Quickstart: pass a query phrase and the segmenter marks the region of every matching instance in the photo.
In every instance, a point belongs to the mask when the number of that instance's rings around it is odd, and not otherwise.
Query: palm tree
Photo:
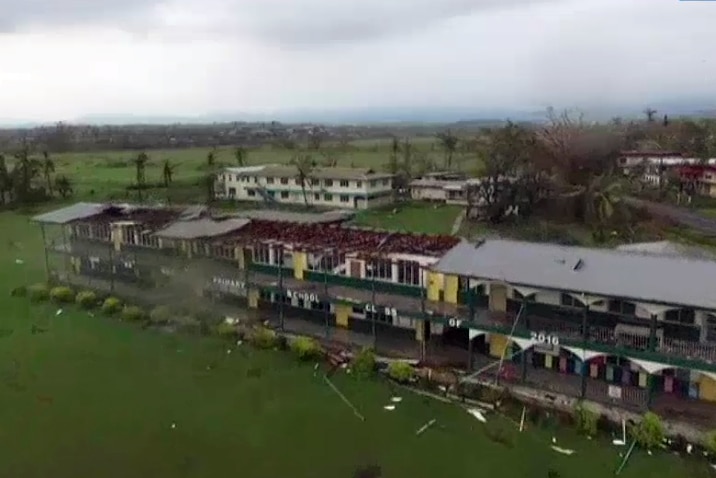
[[[207,155],[207,165],[209,169],[212,169],[215,165],[216,156],[215,151],[213,148]]]
[[[22,203],[29,201],[33,192],[32,183],[33,179],[36,178],[41,168],[39,161],[30,157],[29,152],[29,148],[25,140],[23,140],[23,147],[20,152],[16,153],[15,157],[17,161],[11,173],[10,173],[16,199]]]
[[[308,207],[307,190],[308,183],[315,164],[310,154],[298,153],[291,159],[290,164],[296,167],[297,171],[296,179],[300,184],[304,201],[306,207]]]
[[[234,154],[238,167],[242,167],[246,165],[248,153],[246,149],[238,145],[235,149]]]
[[[167,189],[172,182],[173,178],[173,173],[177,165],[172,165],[169,159],[165,159],[163,167],[162,176],[164,187]]]
[[[459,139],[449,130],[445,132],[438,134],[437,137],[439,139],[441,147],[442,147],[445,153],[445,166],[447,170],[451,169],[453,160],[454,153],[456,152],[459,143]]]
[[[57,191],[62,198],[66,198],[73,194],[73,188],[70,180],[66,176],[62,175],[57,177],[55,181],[55,186]]]
[[[585,219],[589,221],[595,221],[599,227],[605,226],[613,216],[617,207],[621,205],[621,201],[623,192],[623,185],[618,179],[611,175],[603,174],[593,178],[584,192],[585,208]]]
[[[148,154],[141,152],[134,160],[136,175],[136,185],[138,193],[138,201],[141,203],[143,199],[143,191],[145,187],[146,181],[145,176],[146,164],[149,160]]]
[[[43,173],[47,187],[49,196],[53,195],[52,175],[55,171],[55,166],[54,162],[50,157],[48,151],[44,150],[42,154],[43,154],[43,161],[42,165]]]

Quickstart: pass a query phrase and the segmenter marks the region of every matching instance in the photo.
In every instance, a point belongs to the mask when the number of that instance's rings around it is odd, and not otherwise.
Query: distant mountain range
[[[507,119],[523,122],[540,122],[546,120],[546,108],[517,109],[501,108],[486,109],[477,107],[387,107],[381,108],[309,109],[300,109],[261,113],[235,112],[225,112],[193,116],[105,115],[93,115],[72,119],[67,122],[78,124],[105,124],[109,125],[132,124],[175,124],[180,123],[193,124],[245,122],[319,123],[328,124],[354,124],[359,125],[397,123],[409,124],[480,123],[496,123]],[[688,99],[654,102],[648,106],[658,110],[658,115],[665,114],[674,117],[681,116],[716,117],[716,102],[712,99]],[[618,105],[616,106],[601,106],[579,109],[585,112],[587,119],[594,121],[604,121],[617,116],[627,119],[642,117],[644,108],[648,105]],[[0,127],[35,127],[44,124],[39,122],[0,120]]]

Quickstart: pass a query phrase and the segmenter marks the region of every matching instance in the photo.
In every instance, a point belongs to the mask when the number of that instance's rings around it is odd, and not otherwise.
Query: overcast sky
[[[237,111],[264,112],[295,108],[330,109],[349,107],[455,106],[521,108],[645,103],[687,95],[716,98],[716,56],[713,52],[716,2],[686,2],[675,0],[87,0],[0,0],[0,119],[55,121],[100,114],[195,115]]]

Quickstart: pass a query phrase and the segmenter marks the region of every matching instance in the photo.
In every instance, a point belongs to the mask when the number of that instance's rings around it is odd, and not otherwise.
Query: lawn
[[[406,204],[362,211],[357,214],[354,221],[356,225],[395,231],[409,231],[417,233],[436,234],[450,234],[455,221],[464,208],[452,205],[443,205],[424,203],[409,203]]]
[[[137,156],[138,151],[110,151],[108,152],[68,153],[55,155],[57,173],[66,175],[73,181],[80,196],[89,196],[91,192],[102,196],[123,194],[125,187],[135,181],[135,170],[131,160]],[[212,148],[184,148],[180,149],[154,150],[146,151],[150,158],[146,173],[146,182],[157,182],[162,180],[163,164],[166,159],[176,166],[174,179],[179,182],[190,182],[198,180],[205,174],[205,166],[207,155]],[[390,142],[386,140],[364,140],[351,143],[344,147],[326,145],[321,152],[311,153],[319,165],[329,156],[336,159],[339,167],[365,167],[381,170],[385,169],[390,153]],[[278,163],[283,164],[288,163],[296,152],[291,150],[270,146],[266,146],[248,150],[247,165]],[[443,154],[434,145],[434,141],[429,138],[421,138],[414,141],[414,150],[430,157],[439,165],[443,159]],[[215,163],[229,166],[236,165],[233,148],[223,147],[215,150]]]
[[[611,475],[619,460],[617,449],[603,443],[575,438],[569,429],[556,434],[561,445],[578,450],[575,456],[558,455],[548,447],[553,432],[535,429],[519,435],[514,426],[493,416],[489,427],[502,426],[514,438],[513,448],[498,444],[486,438],[484,426],[456,407],[405,393],[404,400],[393,413],[382,410],[392,393],[388,386],[378,381],[360,381],[342,373],[334,381],[367,418],[361,423],[337,396],[314,374],[311,365],[300,366],[289,353],[255,351],[240,345],[227,355],[228,344],[218,339],[168,335],[69,308],[57,317],[52,305],[31,305],[26,299],[0,295],[3,314],[0,337],[0,476],[29,478],[93,476],[104,477],[152,476],[160,478],[240,476],[250,478],[352,477],[355,470],[364,465],[380,465],[384,477],[411,478],[498,476],[502,478],[545,477],[547,466],[558,470],[561,477],[600,478]],[[0,224],[8,243],[0,251],[0,288],[7,290],[18,284],[41,280],[43,268],[38,231],[21,215],[1,213]],[[650,456],[638,453],[620,476],[678,478],[694,474],[682,461],[667,455]],[[434,417],[439,425],[416,437],[415,430]],[[33,335],[32,324],[47,330]]]

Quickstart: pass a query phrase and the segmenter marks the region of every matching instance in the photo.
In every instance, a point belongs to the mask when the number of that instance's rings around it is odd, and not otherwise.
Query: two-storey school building
[[[84,285],[89,277],[106,288],[156,296],[157,300],[175,301],[178,289],[187,297],[211,296],[229,306],[264,310],[277,326],[367,344],[382,344],[402,355],[418,358],[445,350],[454,364],[473,370],[504,356],[510,370],[503,379],[565,394],[639,409],[664,403],[671,407],[716,401],[716,261],[495,239],[470,243],[451,237],[392,233],[346,227],[341,216],[260,211],[226,217],[210,217],[205,211],[92,204],[80,204],[36,217],[37,223],[58,225],[62,231],[46,242],[49,252],[59,252],[68,268],[62,279]]]

